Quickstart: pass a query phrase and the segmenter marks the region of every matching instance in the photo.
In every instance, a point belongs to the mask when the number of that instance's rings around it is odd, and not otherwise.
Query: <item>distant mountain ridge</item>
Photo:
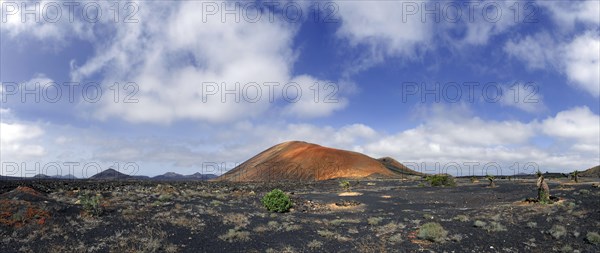
[[[63,175],[57,175],[51,176],[43,174],[38,174],[33,177],[33,178],[40,179],[78,179],[77,177],[71,174]]]
[[[213,179],[218,177],[217,175],[211,174],[202,174],[198,172],[190,175],[184,175],[173,172],[167,172],[167,173],[153,177],[150,179],[157,180],[208,180]]]
[[[133,176],[122,173],[112,168],[108,169],[100,172],[88,178],[79,178],[71,174],[63,175],[58,175],[50,176],[43,174],[38,174],[32,177],[28,177],[0,176],[0,180],[66,180],[70,179],[75,180],[87,180],[85,179],[94,180],[162,180],[167,181],[172,180],[176,181],[193,180],[208,180],[213,179],[219,177],[214,174],[204,174],[197,172],[193,174],[188,175],[184,175],[173,172],[168,172],[162,175],[152,177],[141,175],[137,175]]]

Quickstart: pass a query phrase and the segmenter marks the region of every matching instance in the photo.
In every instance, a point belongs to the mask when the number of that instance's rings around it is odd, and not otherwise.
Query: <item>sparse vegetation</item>
[[[235,225],[236,228],[245,228],[248,224],[249,223],[248,216],[244,214],[238,213],[230,213],[232,214],[227,214],[223,216],[223,224],[231,224]]]
[[[223,235],[219,236],[219,239],[229,242],[244,241],[248,241],[250,238],[250,233],[247,231],[242,231],[237,228],[233,228],[235,229],[229,229],[227,233]]]
[[[427,176],[425,179],[430,185],[435,187],[442,186],[456,186],[456,182],[455,182],[454,178],[449,175],[445,174],[436,174],[438,175]]]
[[[341,235],[337,233],[333,232],[329,230],[317,230],[317,234],[322,237],[329,239],[334,239],[338,241],[343,242],[350,241],[351,239],[347,237]]]
[[[565,227],[561,225],[554,225],[548,232],[553,238],[558,239],[559,239],[567,234],[567,231]]]
[[[490,188],[496,187],[495,180],[495,176],[487,174],[485,178],[489,181],[489,183],[488,187],[492,187]]]
[[[582,189],[577,192],[581,195],[586,195],[590,193],[590,190],[586,189]]]
[[[489,223],[485,228],[488,232],[496,232],[507,231],[506,227],[500,223],[496,221],[493,221]]]
[[[277,212],[281,213],[289,211],[293,204],[289,196],[282,191],[278,189],[274,189],[263,197],[261,201],[264,206],[271,212]]]
[[[248,252],[391,252],[401,251],[415,252],[421,249],[436,251],[477,252],[486,251],[488,246],[495,246],[492,251],[513,252],[529,252],[537,250],[547,252],[594,252],[600,243],[597,232],[595,188],[584,185],[565,184],[566,188],[558,190],[556,194],[566,200],[547,206],[515,201],[515,194],[520,196],[531,195],[532,179],[526,179],[500,186],[502,190],[488,190],[468,184],[469,177],[458,179],[462,186],[454,188],[441,188],[417,189],[414,181],[378,180],[376,186],[368,186],[361,196],[339,196],[339,181],[296,183],[292,182],[256,184],[239,184],[200,182],[162,183],[160,192],[153,183],[108,182],[100,184],[76,183],[61,191],[50,188],[47,192],[31,193],[25,201],[14,195],[0,193],[0,252],[38,252],[43,246],[49,252],[85,251],[106,252],[176,252],[187,251],[234,252],[243,247]],[[263,206],[262,199],[271,189],[279,189],[294,201],[295,211],[283,214],[270,212]],[[86,196],[92,204],[86,206],[101,206],[105,212],[99,216],[92,215],[83,207]],[[487,239],[498,236],[513,242],[509,245],[500,245],[497,239]],[[342,210],[339,203],[357,203],[361,203]],[[557,184],[570,181],[566,177],[555,179]],[[268,245],[262,244],[265,239],[278,241]],[[591,191],[586,195],[579,194],[581,189]],[[161,205],[152,206],[155,201]],[[94,236],[92,242],[87,236]]]
[[[573,248],[569,245],[562,245],[564,246],[560,248],[560,252],[566,253],[570,253],[573,252]]]
[[[486,226],[488,224],[485,222],[480,220],[477,220],[474,222],[474,226],[477,227],[481,228]]]
[[[586,236],[586,241],[594,245],[600,245],[600,235],[596,232],[588,232]]]
[[[324,237],[325,238],[332,238],[336,235],[335,233],[328,230],[317,230],[317,234],[320,236]]]
[[[377,236],[392,234],[406,227],[404,224],[391,221],[385,225],[376,227],[374,230],[375,231]]]
[[[329,222],[331,225],[338,226],[342,224],[349,223],[353,223],[355,224],[360,223],[360,220],[356,219],[336,219]]]
[[[308,246],[308,248],[314,251],[318,250],[318,249],[322,248],[323,244],[323,243],[317,240],[313,240],[309,242],[307,246]]]
[[[371,217],[367,219],[367,223],[374,226],[379,224],[383,219],[384,218],[378,217]]]
[[[454,221],[455,220],[463,222],[469,221],[469,217],[465,215],[458,215],[454,217]]]
[[[419,229],[419,231],[417,237],[421,239],[428,240],[434,242],[443,242],[448,239],[447,238],[448,232],[438,223],[433,222],[429,222],[422,225]]]
[[[341,180],[339,184],[340,187],[345,191],[349,191],[351,186],[350,182],[347,180]]]
[[[463,238],[463,236],[459,234],[455,234],[450,236],[449,235],[449,239],[452,241],[456,242],[460,242]]]
[[[480,220],[476,220],[474,223],[474,227],[482,228],[489,232],[496,232],[505,231],[507,230],[506,227],[497,221],[495,221],[485,222]]]
[[[579,172],[580,171],[576,170],[569,175],[571,175],[571,179],[576,183],[580,182],[579,181]]]
[[[80,195],[78,200],[82,207],[84,211],[91,215],[98,216],[102,214],[103,210],[100,203],[102,198],[101,194],[94,194],[90,192],[86,191]]]

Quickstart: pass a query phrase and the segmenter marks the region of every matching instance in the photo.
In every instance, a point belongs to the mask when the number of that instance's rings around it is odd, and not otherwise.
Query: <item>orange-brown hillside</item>
[[[330,148],[304,142],[296,141],[292,141],[276,145],[262,152],[226,173],[215,180],[222,181],[265,181],[288,180],[324,180],[336,178],[393,177],[398,177],[402,175],[389,169],[379,161],[363,154],[355,152]]]

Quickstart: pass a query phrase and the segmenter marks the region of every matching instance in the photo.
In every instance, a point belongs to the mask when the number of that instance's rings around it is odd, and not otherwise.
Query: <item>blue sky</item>
[[[130,174],[158,175],[170,171],[186,174],[199,172],[219,174],[271,146],[284,141],[299,140],[361,152],[373,157],[391,156],[419,170],[429,172],[449,172],[457,175],[532,172],[532,168],[561,172],[584,169],[600,164],[600,5],[598,1],[486,1],[478,2],[428,1],[263,1],[257,2],[181,1],[83,2],[71,10],[61,2],[2,1],[0,80],[2,84],[1,175],[70,174],[86,176],[112,166]],[[23,6],[34,10],[35,14],[23,14]],[[62,96],[55,98],[56,86],[60,86]],[[94,101],[94,90],[103,91]],[[96,9],[102,10],[95,21]]]

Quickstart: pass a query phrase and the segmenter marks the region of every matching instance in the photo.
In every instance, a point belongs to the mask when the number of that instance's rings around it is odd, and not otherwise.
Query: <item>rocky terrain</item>
[[[554,202],[544,205],[530,200],[537,196],[534,176],[518,179],[496,179],[493,189],[484,178],[459,178],[454,186],[433,187],[427,180],[381,179],[245,183],[241,182],[119,180],[20,180],[0,181],[0,252],[600,252],[600,191],[597,178],[581,178],[578,184],[566,178],[547,179]],[[291,197],[294,206],[287,212],[279,213],[268,212],[261,202],[261,197],[276,187]]]

